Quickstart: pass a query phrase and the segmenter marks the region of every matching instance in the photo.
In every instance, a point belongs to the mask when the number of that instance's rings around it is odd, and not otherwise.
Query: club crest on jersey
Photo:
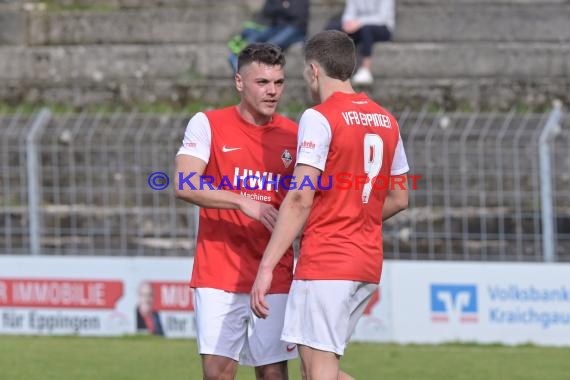
[[[286,149],[285,149],[282,154],[281,157],[285,168],[288,168],[292,161],[292,156],[288,150]]]

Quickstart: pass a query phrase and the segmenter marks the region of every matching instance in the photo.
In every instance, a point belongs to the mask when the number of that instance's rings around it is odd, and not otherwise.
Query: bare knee
[[[355,378],[342,371],[339,371],[339,373],[338,380],[355,380]]]
[[[225,372],[221,369],[217,367],[213,366],[208,366],[203,368],[203,380],[233,380],[234,377],[229,374]]]
[[[203,368],[203,380],[234,380],[235,376],[234,374],[228,371],[224,371],[224,369],[218,367],[211,365],[213,366],[207,366]]]
[[[213,356],[208,356],[210,357],[203,358],[202,367],[203,365],[203,380],[234,380],[237,370],[237,362],[234,361],[228,358],[225,358]]]
[[[257,367],[255,369],[256,376],[256,380],[288,380],[288,372],[287,361],[282,361],[284,362],[275,363]]]

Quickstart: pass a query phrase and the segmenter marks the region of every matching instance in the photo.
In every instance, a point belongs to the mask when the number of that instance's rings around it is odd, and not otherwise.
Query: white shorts
[[[287,342],[303,345],[323,351],[333,352],[339,355],[343,355],[346,346],[365,308],[373,294],[378,288],[378,284],[343,280],[293,280],[287,303],[284,326],[281,338]]]
[[[266,300],[270,306],[270,314],[268,318],[264,319],[257,318],[250,309],[250,295],[243,293],[233,293],[217,289],[207,288],[195,288],[194,293],[194,300],[199,353],[228,357],[248,366],[260,366],[295,359],[297,355],[296,347],[281,340],[280,336],[282,331],[287,294],[271,294],[266,296]]]

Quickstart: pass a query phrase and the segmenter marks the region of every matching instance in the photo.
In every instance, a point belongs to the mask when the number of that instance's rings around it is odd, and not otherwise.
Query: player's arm
[[[175,194],[177,198],[204,208],[231,209],[238,209],[248,216],[263,223],[269,230],[273,229],[277,216],[277,210],[269,204],[259,202],[230,191],[215,189],[216,184],[211,184],[202,178],[209,160],[211,139],[209,122],[203,113],[197,113],[190,121],[186,130],[183,144],[176,157],[174,178],[175,188]]]
[[[286,251],[291,245],[307,221],[312,206],[315,193],[315,186],[300,186],[300,188],[289,190],[281,205],[274,231],[264,253],[251,293],[251,309],[259,317],[264,318],[268,316],[269,309],[264,297],[270,288],[273,270]],[[304,112],[299,123],[297,162],[293,175],[295,181],[299,184],[307,180],[313,185],[317,183],[319,177],[324,170],[332,136],[330,125],[326,118],[316,110],[310,109]]]
[[[306,222],[312,208],[315,192],[315,186],[304,186],[300,189],[295,189],[289,190],[280,207],[275,229],[265,250],[260,266],[259,271],[265,271],[272,272],[277,264],[299,234]],[[304,178],[310,179],[310,184],[316,184],[321,173],[319,169],[307,165],[300,164],[295,167],[293,176],[297,179]]]
[[[385,220],[408,208],[408,201],[409,197],[407,172],[409,171],[409,167],[405,153],[401,136],[399,136],[392,163],[390,183],[391,184],[390,189],[384,202],[382,213],[382,219]]]
[[[175,186],[175,195],[177,198],[204,208],[233,209],[240,209],[240,205],[244,197],[226,190],[215,190],[216,185],[204,180],[203,176],[207,164],[201,159],[193,156],[180,154],[175,158],[175,178],[174,182]],[[211,185],[215,189],[210,189]]]
[[[259,221],[272,232],[277,216],[277,211],[272,205],[257,201],[226,190],[220,190],[210,189],[201,178],[205,170],[206,163],[200,159],[189,155],[177,155],[175,163],[175,195],[177,198],[204,208],[231,209],[238,209],[248,216]]]
[[[267,317],[269,311],[268,306],[265,302],[264,297],[269,289],[271,283],[273,270],[300,232],[308,218],[312,207],[315,191],[314,186],[304,186],[300,189],[295,189],[289,190],[280,207],[275,227],[264,253],[251,294],[251,305],[252,309],[257,316],[263,318]],[[312,184],[316,184],[321,173],[319,169],[306,165],[300,164],[295,167],[293,177],[299,182],[303,179],[309,178]]]
[[[408,200],[409,196],[408,191],[407,174],[402,174],[404,175],[399,175],[395,178],[401,179],[401,181],[394,182],[392,178],[390,183],[394,184],[390,189],[384,202],[382,213],[382,220],[384,221],[402,211],[408,208]]]

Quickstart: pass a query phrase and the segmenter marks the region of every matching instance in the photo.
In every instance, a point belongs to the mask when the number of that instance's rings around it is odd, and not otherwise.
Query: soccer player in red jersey
[[[176,197],[201,207],[193,271],[190,286],[194,288],[194,297],[199,351],[201,355],[204,379],[235,379],[238,363],[256,367],[256,379],[273,380],[287,379],[287,361],[297,356],[293,346],[280,340],[287,295],[292,280],[293,252],[291,246],[275,266],[274,275],[275,280],[268,292],[267,302],[278,311],[268,319],[257,318],[250,308],[249,294],[265,247],[276,220],[278,208],[284,197],[283,186],[279,186],[282,176],[291,176],[294,165],[297,124],[275,112],[284,87],[284,56],[279,48],[270,44],[263,43],[249,45],[240,53],[235,83],[241,102],[236,106],[198,113],[192,117],[187,126],[182,146],[176,156]]]
[[[289,190],[281,206],[273,234],[265,250],[251,294],[252,310],[260,317],[270,317],[274,310],[265,295],[275,279],[273,270],[304,225],[299,256],[287,304],[282,339],[298,345],[304,371],[309,380],[347,379],[352,378],[339,370],[339,361],[355,327],[373,293],[377,291],[383,259],[381,226],[383,221],[408,207],[407,184],[391,188],[379,183],[392,176],[404,176],[409,170],[396,118],[363,93],[355,93],[349,81],[355,66],[355,48],[351,39],[343,32],[328,30],[315,35],[306,43],[304,78],[315,101],[321,103],[303,112],[299,126],[297,159],[294,176],[297,181],[301,178],[311,178],[311,183],[317,183],[319,175],[328,178],[339,173],[346,173],[353,177],[353,186],[333,186],[328,190],[317,190],[310,186]]]

